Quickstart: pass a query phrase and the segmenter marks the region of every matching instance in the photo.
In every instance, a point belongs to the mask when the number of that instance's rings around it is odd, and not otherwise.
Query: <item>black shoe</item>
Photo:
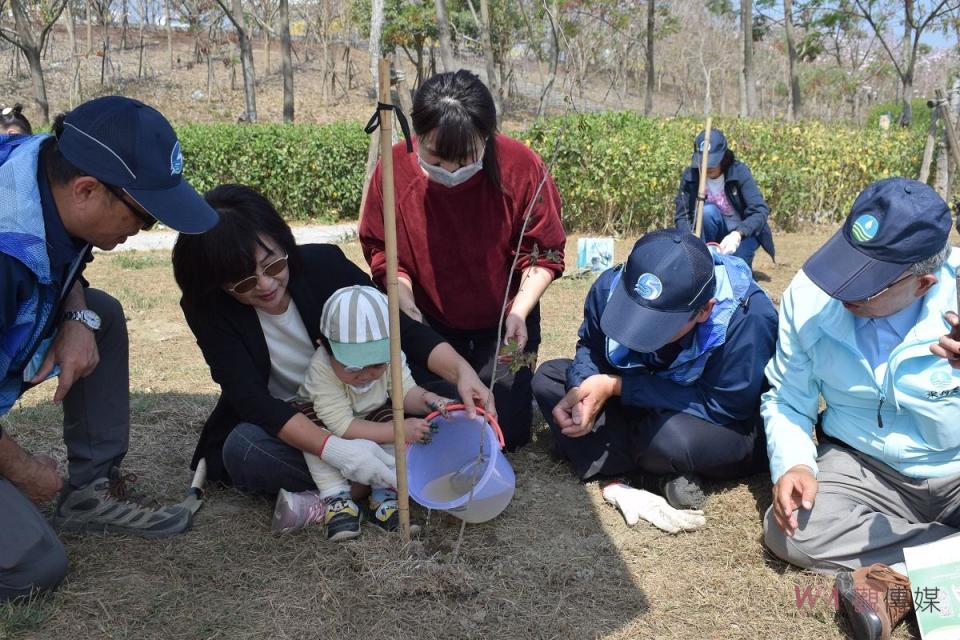
[[[360,514],[358,506],[348,495],[339,495],[332,498],[327,502],[324,521],[328,540],[339,541],[357,538],[360,534]]]

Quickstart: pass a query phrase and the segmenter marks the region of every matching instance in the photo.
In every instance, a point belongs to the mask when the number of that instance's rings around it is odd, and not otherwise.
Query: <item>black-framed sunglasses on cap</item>
[[[128,195],[122,188],[104,184],[104,186],[131,211],[136,218],[140,220],[142,224],[141,229],[145,231],[149,230],[157,224],[157,219],[145,211],[141,211],[138,207],[130,203],[124,196]]]
[[[262,270],[263,275],[274,278],[278,276],[288,267],[288,255],[284,254],[283,256],[265,265]],[[237,282],[227,290],[236,294],[242,295],[251,292],[257,285],[259,275],[255,274],[247,277]]]

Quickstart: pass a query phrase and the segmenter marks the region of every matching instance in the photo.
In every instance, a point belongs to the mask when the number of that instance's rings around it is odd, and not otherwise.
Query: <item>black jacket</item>
[[[768,223],[769,209],[748,167],[736,159],[724,173],[726,197],[743,220],[736,229],[745,237],[757,236],[760,246],[775,260],[775,249],[771,230]],[[689,167],[683,172],[676,200],[675,224],[678,229],[692,231],[694,214],[696,210],[696,200],[699,184],[699,168]]]
[[[206,421],[191,463],[194,469],[201,458],[206,458],[209,480],[231,481],[223,465],[222,448],[229,433],[241,422],[250,422],[275,435],[296,412],[289,404],[270,395],[268,383],[271,368],[268,349],[255,309],[240,303],[222,291],[200,306],[180,305],[210,369],[212,378],[221,388],[221,395],[213,412]],[[353,263],[334,245],[312,244],[299,247],[301,261],[299,270],[292,270],[288,288],[313,343],[319,338],[320,321],[323,305],[337,289],[355,284],[373,286],[369,276]],[[409,361],[425,365],[429,354],[442,340],[433,330],[401,313],[401,338],[403,350]]]

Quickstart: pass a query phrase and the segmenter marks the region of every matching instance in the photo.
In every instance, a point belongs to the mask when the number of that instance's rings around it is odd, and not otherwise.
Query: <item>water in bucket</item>
[[[410,444],[408,451],[408,482],[411,499],[427,508],[444,510],[468,522],[475,523],[487,521],[500,514],[512,499],[515,487],[515,477],[512,467],[500,451],[501,444],[497,432],[482,418],[469,420],[463,411],[452,407],[448,418],[431,417],[438,428],[429,444]],[[482,459],[480,455],[481,428],[484,438]]]

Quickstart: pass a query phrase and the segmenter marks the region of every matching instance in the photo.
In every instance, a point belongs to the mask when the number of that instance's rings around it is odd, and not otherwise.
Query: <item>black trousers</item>
[[[627,406],[622,404],[618,398],[610,398],[595,420],[596,430],[578,438],[563,436],[552,415],[552,410],[565,394],[565,374],[571,359],[555,359],[540,365],[532,382],[534,396],[553,434],[557,447],[570,462],[581,479],[586,480],[594,476],[612,476],[635,473],[658,475],[693,473],[709,478],[728,479],[752,475],[767,466],[766,446],[762,420],[758,414],[747,422],[719,425],[684,413]]]
[[[498,422],[504,434],[506,449],[512,451],[526,444],[530,438],[532,415],[532,368],[525,367],[513,374],[508,366],[497,362],[498,347],[495,333],[488,330],[472,332],[456,332],[440,329],[428,319],[428,323],[472,366],[484,384],[488,384],[492,373],[496,367],[496,381],[494,385],[494,396],[498,413]],[[458,397],[457,388],[426,369],[410,362],[411,372],[417,384],[432,392],[452,398]],[[537,304],[528,316],[526,323],[528,338],[525,352],[537,353],[541,340],[539,307]]]

